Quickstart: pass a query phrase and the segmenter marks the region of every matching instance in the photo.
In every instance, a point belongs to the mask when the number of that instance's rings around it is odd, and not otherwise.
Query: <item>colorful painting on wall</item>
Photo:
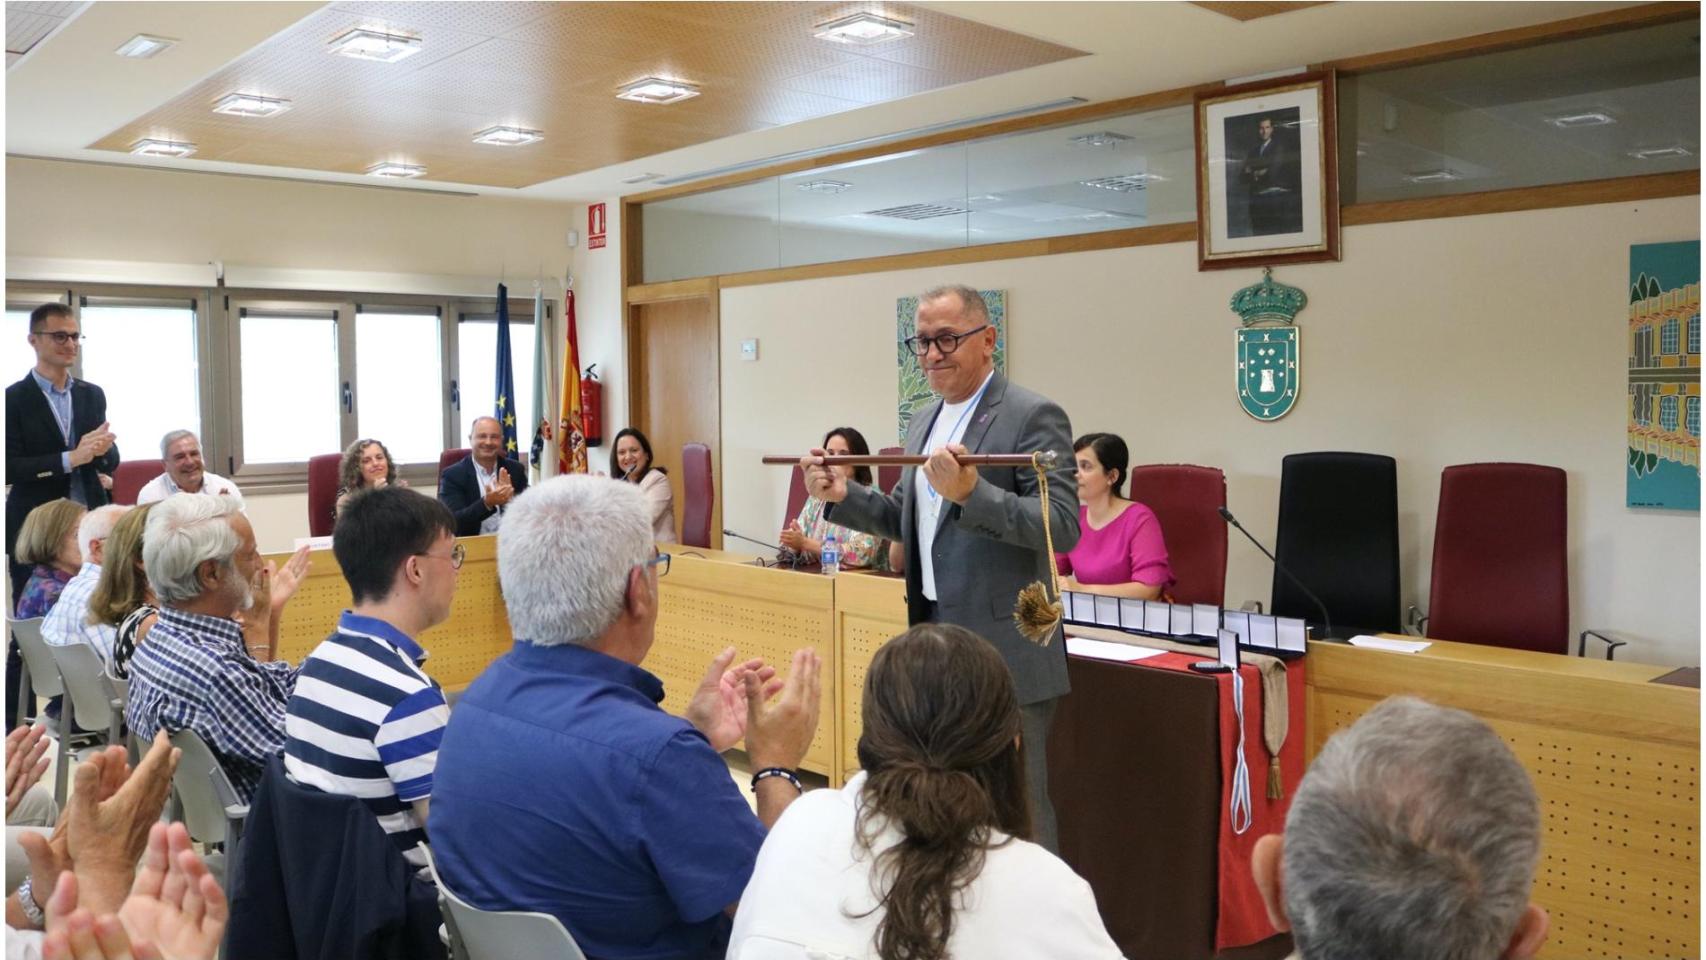
[[[916,295],[897,299],[897,357],[899,366],[898,389],[898,439],[904,443],[911,418],[918,411],[927,410],[937,398],[930,388],[917,357],[911,354],[903,341],[914,335],[918,300]],[[1006,291],[1002,290],[979,291],[988,310],[991,323],[998,332],[994,361],[996,371],[1005,374],[1007,345]]]
[[[1630,259],[1627,325],[1628,356],[1626,498],[1627,506],[1699,511],[1700,505],[1701,306],[1700,293],[1700,241],[1632,245]]]

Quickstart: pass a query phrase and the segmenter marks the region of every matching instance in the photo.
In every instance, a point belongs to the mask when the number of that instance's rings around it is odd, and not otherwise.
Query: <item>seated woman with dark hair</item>
[[[1057,566],[1068,590],[1139,599],[1158,599],[1176,582],[1169,563],[1168,554],[1159,522],[1151,508],[1120,495],[1128,473],[1129,456],[1125,442],[1115,434],[1091,432],[1074,441],[1078,497],[1080,501],[1080,538],[1071,552],[1057,555]]]
[[[888,541],[832,523],[823,518],[825,503],[809,495],[799,514],[779,535],[783,547],[808,562],[818,562],[825,538],[833,535],[838,545],[840,567],[887,569],[889,557]],[[826,434],[821,449],[832,455],[870,455],[869,446],[861,434],[852,427],[836,427]],[[851,482],[869,486],[873,485],[873,475],[869,466],[849,467],[835,467]]]
[[[1022,753],[1020,712],[1010,671],[989,642],[960,626],[926,622],[880,647],[865,678],[858,757],[863,768],[842,790],[815,790],[792,804],[769,833],[740,902],[730,939],[729,960],[826,956],[888,960],[1120,958],[1099,916],[1092,891],[1063,861],[1026,839],[1031,829]]]
[[[387,447],[378,439],[358,439],[347,448],[340,462],[340,483],[334,513],[340,512],[350,497],[363,490],[380,488],[390,485],[408,487],[407,481],[398,477],[396,464],[391,458]]]
[[[653,465],[652,448],[648,438],[636,428],[626,427],[617,433],[613,442],[610,459],[610,477],[637,484],[651,506],[654,542],[677,543],[672,492],[666,469]]]

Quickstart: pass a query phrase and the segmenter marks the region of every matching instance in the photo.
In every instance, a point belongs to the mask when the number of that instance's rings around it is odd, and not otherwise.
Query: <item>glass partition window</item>
[[[459,432],[454,446],[467,446],[474,418],[495,414],[497,327],[495,317],[464,317],[458,327],[458,391],[460,395]],[[532,323],[517,323],[512,316],[510,331],[516,406],[520,416],[517,422],[517,460],[530,451],[534,432],[540,415],[534,408],[534,327]]]
[[[337,320],[335,313],[309,314],[267,314],[243,310],[239,322],[243,458],[246,464],[305,462],[312,456],[341,450],[341,394]]]
[[[865,159],[780,177],[780,261],[787,266],[964,247],[967,243],[969,212],[966,191],[966,144],[955,144]]]
[[[771,179],[645,204],[641,209],[643,274],[648,282],[768,269],[779,267],[778,206],[778,179]]]
[[[381,439],[396,463],[436,463],[443,448],[443,400],[439,317],[437,312],[413,313],[363,311],[357,312],[355,405],[358,437]]]
[[[186,429],[201,434],[200,369],[197,341],[197,316],[194,304],[148,305],[104,305],[85,301],[81,308],[81,325],[85,338],[81,359],[84,378],[102,387],[107,397],[109,422],[126,460],[156,459],[160,439],[171,430]]]
[[[1699,169],[1699,21],[1692,20],[1340,78],[1339,87],[1341,198],[1345,204],[1473,192]]]

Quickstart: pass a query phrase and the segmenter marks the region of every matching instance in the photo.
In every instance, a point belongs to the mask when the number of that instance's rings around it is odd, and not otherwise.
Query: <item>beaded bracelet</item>
[[[754,773],[751,782],[751,788],[755,793],[759,783],[767,778],[778,777],[785,779],[794,786],[796,790],[803,794],[803,787],[798,777],[793,771],[779,767],[767,767]]]

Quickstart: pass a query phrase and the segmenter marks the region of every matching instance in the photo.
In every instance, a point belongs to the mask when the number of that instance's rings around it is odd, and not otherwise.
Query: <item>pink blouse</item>
[[[1160,525],[1153,511],[1142,503],[1134,502],[1105,527],[1098,529],[1090,526],[1087,507],[1081,505],[1079,521],[1081,533],[1078,543],[1070,553],[1056,555],[1061,576],[1072,575],[1083,584],[1117,584],[1135,581],[1167,589],[1175,583]]]

